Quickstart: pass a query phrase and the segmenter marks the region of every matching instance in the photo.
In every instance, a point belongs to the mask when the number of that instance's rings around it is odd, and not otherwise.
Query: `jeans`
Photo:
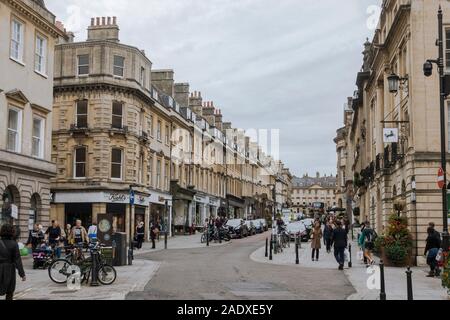
[[[334,249],[334,253],[336,260],[340,266],[343,266],[345,263],[345,247],[335,247]]]
[[[438,254],[439,250],[438,248],[432,248],[434,249],[430,249],[427,256],[427,263],[430,267],[430,271],[433,272],[437,269],[438,266],[436,258]]]

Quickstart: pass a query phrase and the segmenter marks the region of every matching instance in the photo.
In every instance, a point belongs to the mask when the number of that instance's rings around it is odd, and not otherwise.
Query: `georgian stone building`
[[[324,203],[324,210],[337,206],[336,198],[335,194],[336,190],[336,177],[331,175],[329,176],[321,176],[318,172],[315,177],[311,177],[306,173],[302,178],[294,177],[292,181],[291,195],[293,212],[307,212],[313,209],[315,203]]]
[[[437,11],[440,4],[444,10],[444,25],[450,24],[450,2],[437,0],[384,0],[379,24],[372,41],[365,43],[363,66],[357,77],[357,90],[351,100],[351,123],[346,116],[345,133],[337,141],[339,150],[347,155],[345,167],[351,170],[350,176],[345,176],[347,181],[351,180],[341,192],[351,194],[352,211],[357,213],[360,221],[370,221],[378,233],[382,233],[386,226],[389,215],[399,213],[407,217],[414,240],[414,253],[418,263],[423,262],[421,257],[425,245],[426,231],[429,222],[434,222],[439,230],[443,220],[441,191],[437,185],[437,173],[440,166],[439,79],[436,71],[430,79],[424,76],[422,66],[427,59],[437,59],[438,52],[435,42],[438,35]],[[384,129],[398,129],[398,138],[395,142],[385,143]],[[400,85],[398,90],[391,91],[388,84],[388,77],[393,74],[399,75]],[[444,33],[448,39],[450,30],[445,29]],[[448,71],[449,62],[447,58],[445,62]],[[401,211],[394,210],[395,205]]]
[[[51,161],[51,144],[54,49],[55,45],[65,34],[55,20],[55,16],[45,7],[44,1],[32,0],[10,1],[0,0],[0,68],[1,72],[0,85],[0,156],[0,224],[5,221],[12,222],[21,229],[21,238],[26,237],[29,225],[34,223],[49,224],[50,198],[50,178],[56,174],[55,166]]]
[[[87,41],[75,42],[71,39],[56,47],[52,156],[52,161],[56,163],[57,175],[52,184],[53,195],[52,216],[65,224],[80,218],[85,226],[96,220],[98,214],[109,213],[114,215],[113,227],[117,231],[128,232],[133,229],[138,221],[144,221],[148,235],[149,222],[159,220],[171,232],[186,232],[189,226],[202,226],[207,217],[221,215],[238,218],[263,216],[273,201],[269,187],[271,172],[267,181],[262,181],[260,172],[265,155],[241,133],[229,123],[224,123],[221,111],[211,102],[204,102],[200,92],[190,93],[189,83],[175,83],[173,70],[152,70],[152,63],[142,50],[119,42],[119,29],[116,18],[92,18]],[[134,207],[129,205],[129,191],[131,185],[136,196]]]

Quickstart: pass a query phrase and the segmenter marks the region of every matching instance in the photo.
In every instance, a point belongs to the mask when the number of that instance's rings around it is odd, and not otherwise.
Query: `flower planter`
[[[412,255],[410,249],[408,254],[405,258],[404,261],[392,261],[388,258],[384,247],[380,249],[380,259],[382,259],[385,266],[390,267],[405,268],[413,265],[413,260]]]

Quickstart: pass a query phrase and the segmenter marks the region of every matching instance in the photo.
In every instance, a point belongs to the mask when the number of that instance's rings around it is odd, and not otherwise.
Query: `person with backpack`
[[[370,223],[366,222],[364,228],[361,233],[359,241],[364,253],[364,256],[367,260],[367,264],[372,266],[375,262],[372,256],[372,252],[375,246],[375,241],[377,237],[377,235],[375,231],[370,227]]]
[[[88,235],[86,230],[82,225],[82,221],[80,220],[76,220],[75,225],[71,230],[71,231],[69,235],[69,242],[78,245],[80,245],[84,243],[88,243]]]

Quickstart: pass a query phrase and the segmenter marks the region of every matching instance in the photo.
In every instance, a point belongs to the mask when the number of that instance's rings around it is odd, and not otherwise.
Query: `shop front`
[[[218,212],[221,205],[221,202],[219,198],[214,197],[210,196],[209,199],[209,213],[208,211],[209,217],[214,217],[215,219],[218,215]]]
[[[193,205],[195,209],[194,219],[193,223],[197,228],[203,226],[205,221],[209,216],[209,198],[208,196],[203,194],[197,193],[194,197],[194,203]]]
[[[194,209],[194,196],[196,195],[196,191],[192,188],[183,188],[178,184],[178,180],[171,180],[171,191],[173,207],[172,210],[173,219],[172,230],[172,234],[192,234],[194,230],[193,228],[194,217],[195,213]]]
[[[169,237],[172,236],[172,226],[173,222],[172,213],[172,195],[165,193],[155,191],[151,191],[150,200],[150,212],[149,223],[156,222],[160,222],[162,229],[161,231],[167,231]]]
[[[248,220],[252,220],[257,218],[256,211],[256,202],[254,198],[248,197],[244,197],[245,205],[245,218]]]
[[[245,217],[245,200],[235,196],[228,194],[227,197],[228,205],[228,209],[229,219],[244,219]]]
[[[131,229],[133,233],[136,226],[141,220],[145,223],[147,219],[149,203],[149,197],[145,194],[135,193],[135,203],[130,210],[130,201],[128,192],[120,191],[101,191],[89,192],[85,191],[73,192],[60,192],[55,192],[51,206],[51,220],[58,220],[61,225],[69,224],[73,226],[77,220],[81,220],[84,227],[90,226],[94,222],[98,222],[96,217],[100,214],[111,214],[113,218],[112,223],[113,232],[130,232],[130,211],[132,211],[131,220]]]

